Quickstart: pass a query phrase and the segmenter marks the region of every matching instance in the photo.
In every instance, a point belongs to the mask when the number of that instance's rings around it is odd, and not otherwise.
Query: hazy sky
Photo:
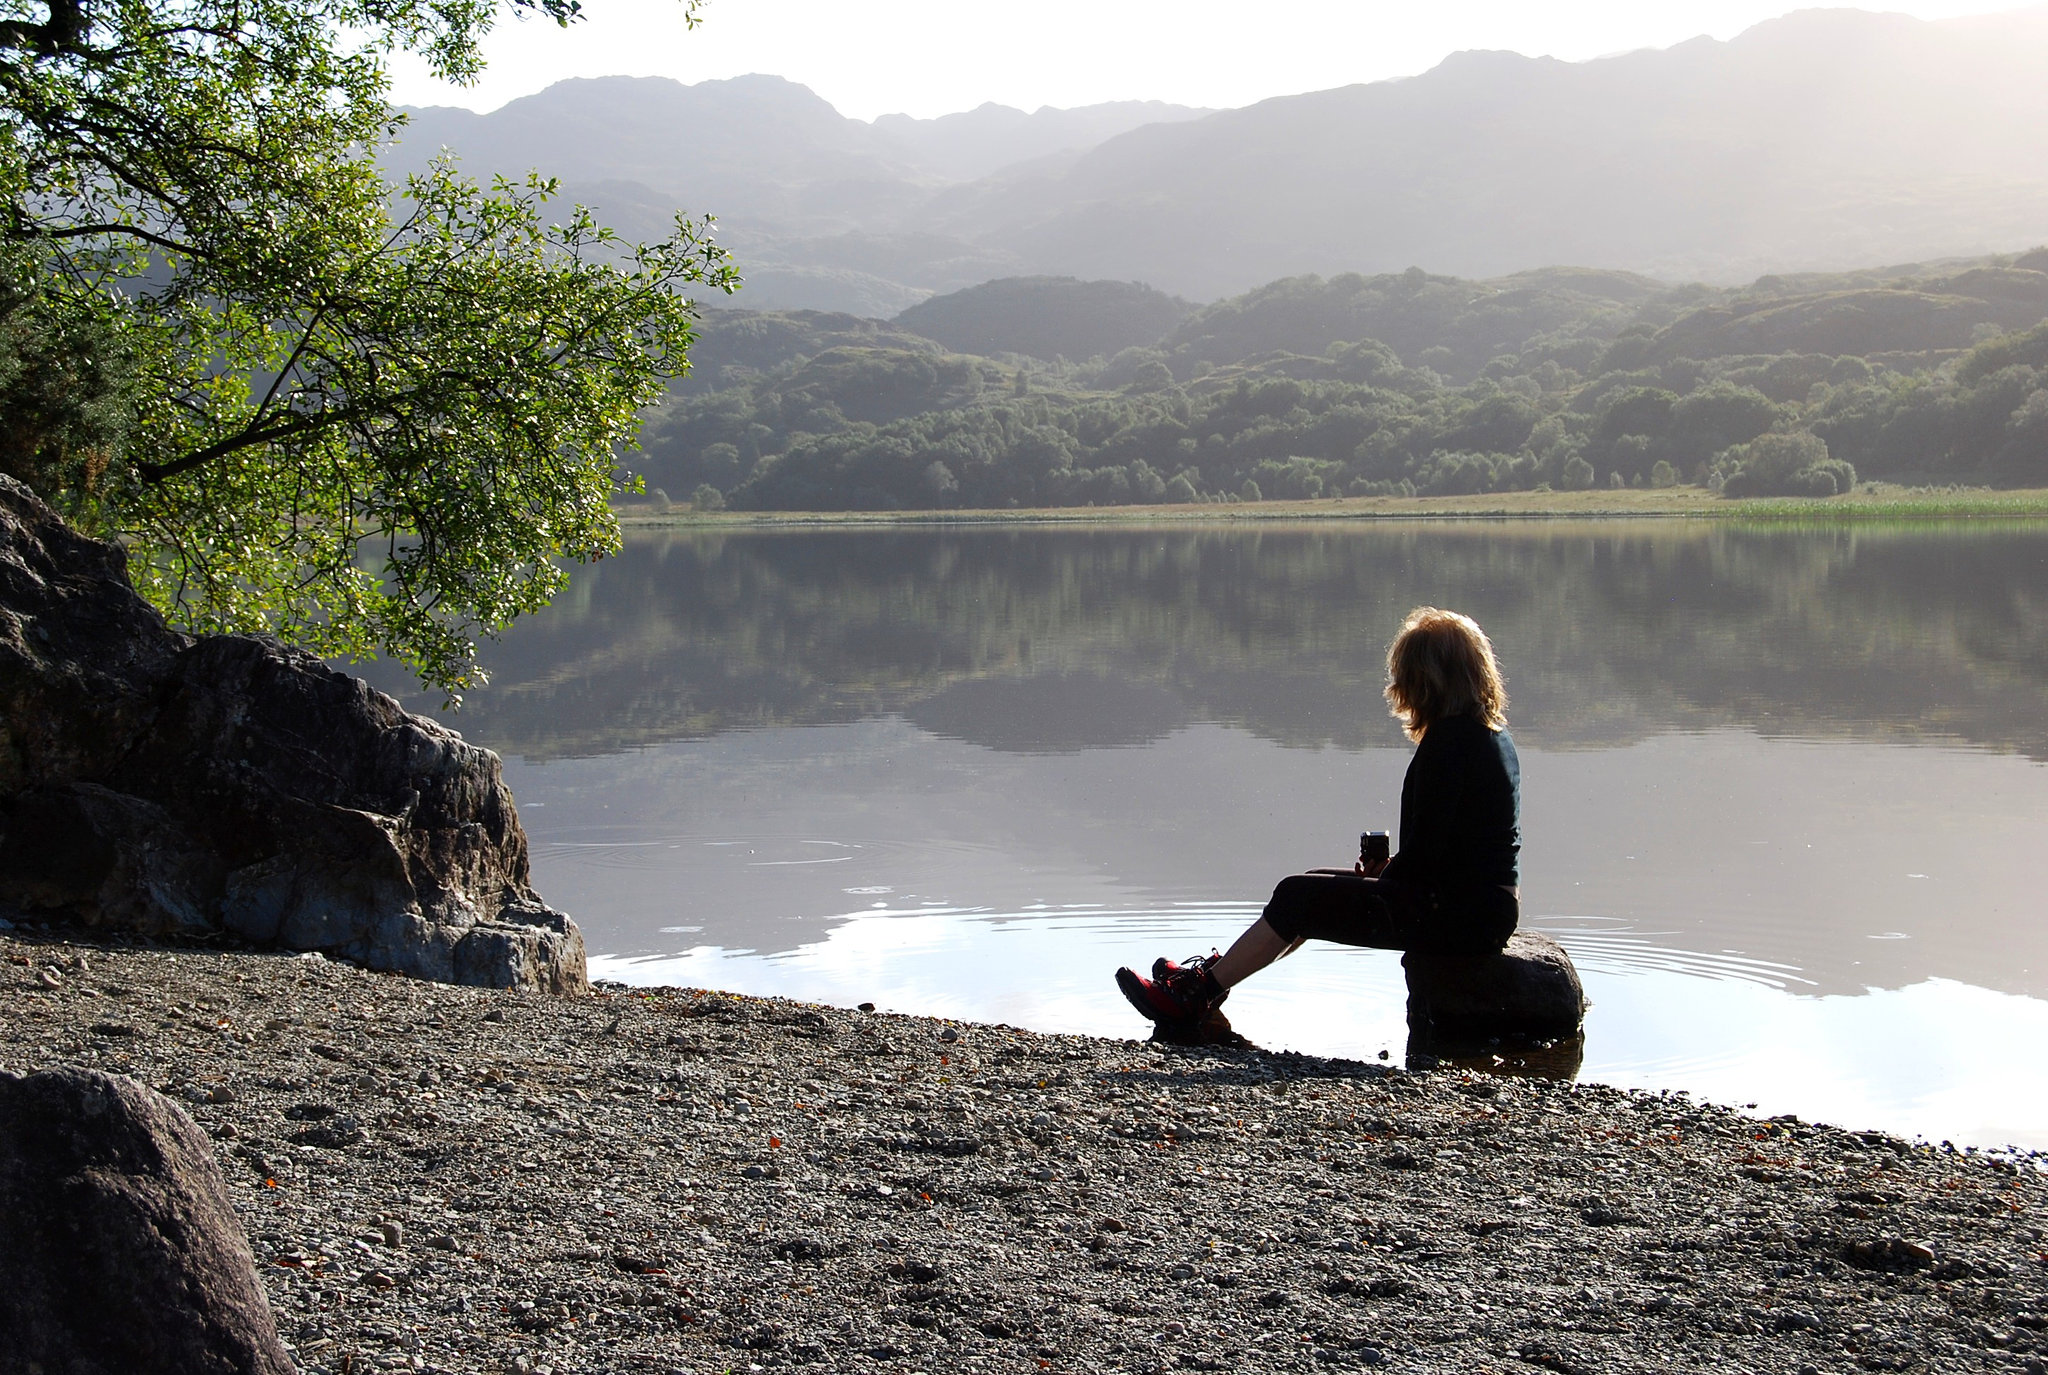
[[[1267,97],[1418,73],[1457,49],[1493,48],[1582,59],[1709,34],[1722,39],[1794,7],[1774,0],[1586,0],[1565,4],[1499,0],[1066,0],[707,0],[702,27],[686,32],[676,0],[586,0],[586,19],[566,33],[543,21],[506,21],[489,46],[490,68],[480,85],[464,89],[432,82],[416,62],[399,65],[396,95],[401,104],[455,104],[485,111],[570,76],[661,75],[689,82],[762,71],[807,84],[847,115],[866,119],[890,111],[931,117],[993,101],[1028,109],[1135,98],[1217,107],[1241,106]],[[1903,4],[1858,6],[1937,18],[2015,8],[1988,0],[1911,0]]]

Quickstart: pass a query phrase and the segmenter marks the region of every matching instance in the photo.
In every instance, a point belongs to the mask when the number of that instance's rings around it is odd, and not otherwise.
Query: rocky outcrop
[[[289,1375],[294,1365],[283,1348],[209,1140],[178,1107],[132,1080],[90,1071],[64,1070],[23,1077],[0,1073],[0,1331],[6,1334],[0,1370],[73,1375],[239,1375]]]
[[[496,756],[308,655],[265,639],[230,636],[191,638],[173,633],[129,586],[120,549],[78,536],[22,486],[0,476],[0,905],[98,927],[151,934],[232,934],[260,945],[320,951],[376,967],[452,982],[568,992],[587,986],[581,932],[531,890],[526,842]]]
[[[1518,931],[1501,952],[1481,955],[1408,952],[1402,960],[1409,993],[1408,1022],[1412,1033],[1436,1044],[1514,1038],[1528,1040],[1570,1037],[1579,1030],[1587,1003],[1576,969],[1562,947],[1546,934]]]

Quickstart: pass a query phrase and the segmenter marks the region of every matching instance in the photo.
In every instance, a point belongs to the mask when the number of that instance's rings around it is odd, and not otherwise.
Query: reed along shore
[[[2048,1177],[2029,1153],[1970,1153],[1792,1120],[1763,1121],[1692,1099],[1457,1070],[1424,1071],[1250,1050],[1190,1050],[688,990],[603,988],[569,999],[440,986],[303,956],[102,945],[54,931],[0,934],[0,1070],[80,1065],[131,1075],[176,1099],[213,1137],[280,1327],[303,1372],[498,1372],[1403,1370],[1435,1372],[2048,1371]]]

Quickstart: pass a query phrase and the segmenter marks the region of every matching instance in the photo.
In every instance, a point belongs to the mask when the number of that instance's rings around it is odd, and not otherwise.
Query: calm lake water
[[[1349,860],[1362,827],[1393,827],[1408,749],[1378,698],[1385,641],[1409,607],[1428,602],[1469,611],[1489,629],[1508,673],[1524,777],[1524,917],[1573,952],[1590,992],[1582,1077],[1963,1143],[2048,1145],[2048,843],[2048,527],[1794,529],[1652,522],[811,531],[641,535],[487,655],[496,678],[452,723],[505,755],[544,895],[582,922],[599,977],[720,987],[1077,1032],[1144,1035],[1110,980],[1113,967],[1225,945],[1287,871]],[[1228,1010],[1239,1030],[1269,1048],[1400,1059],[1405,1039],[1398,955],[1313,945],[1234,993]]]

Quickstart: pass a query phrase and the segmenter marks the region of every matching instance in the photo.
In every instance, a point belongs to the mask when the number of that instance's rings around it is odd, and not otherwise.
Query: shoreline
[[[1357,497],[1143,506],[1022,508],[1014,510],[658,512],[629,503],[613,507],[621,527],[635,529],[688,529],[1028,525],[1201,524],[1252,522],[1430,522],[1453,521],[1684,519],[1726,521],[1838,523],[1976,521],[2030,522],[2048,519],[2048,489],[1917,488],[1877,483],[1875,488],[1831,498],[1756,498],[1728,501],[1705,489],[1691,488],[1494,493],[1455,497]]]
[[[212,1135],[283,1335],[305,1372],[434,1371],[1015,1370],[2012,1370],[2048,1370],[2048,1180],[2035,1153],[1958,1152],[1783,1118],[1762,1121],[1684,1096],[1235,1049],[1183,1049],[686,989],[602,987],[573,999],[436,985],[304,956],[89,941],[83,932],[0,932],[0,1067],[19,1073],[58,1062],[128,1073],[172,1096]]]

